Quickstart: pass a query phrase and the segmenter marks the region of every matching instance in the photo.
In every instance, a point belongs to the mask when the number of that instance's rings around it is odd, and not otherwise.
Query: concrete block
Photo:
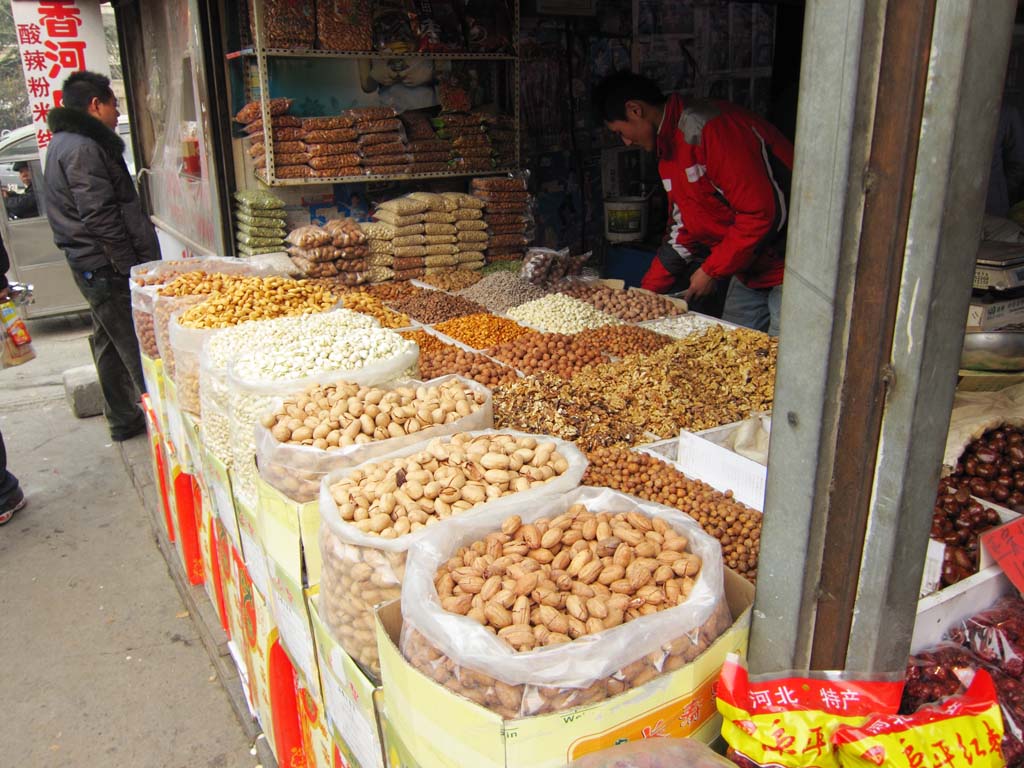
[[[95,367],[91,365],[85,365],[65,370],[62,375],[66,398],[73,414],[78,418],[86,418],[102,414],[104,402],[102,392]]]

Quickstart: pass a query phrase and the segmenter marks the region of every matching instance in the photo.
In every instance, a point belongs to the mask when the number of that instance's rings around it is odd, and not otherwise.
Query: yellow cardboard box
[[[317,693],[321,697],[313,633],[307,606],[307,586],[315,587],[319,578],[318,564],[315,583],[309,586],[306,564],[306,549],[316,553],[316,560],[319,564],[319,549],[316,538],[316,530],[319,525],[318,503],[299,504],[289,499],[259,477],[257,484],[261,535],[268,574],[270,604],[279,629],[282,645],[294,664],[308,681],[316,685]]]
[[[303,746],[307,768],[333,768],[334,739],[327,721],[326,710],[320,690],[319,681],[309,682],[299,673],[297,683],[297,691]]]
[[[162,360],[150,358],[142,354],[141,356],[144,381],[161,431],[166,431],[166,421],[163,364]]]
[[[202,469],[201,476],[206,494],[212,505],[214,514],[224,527],[228,541],[241,553],[241,540],[229,473],[225,465],[202,443],[200,447]]]
[[[262,528],[258,507],[251,507],[243,503],[239,497],[235,494],[234,503],[237,514],[238,526],[241,543],[241,552],[254,585],[264,597],[269,594],[270,577],[262,537]],[[229,472],[234,484],[234,472]]]
[[[186,472],[190,469],[185,436],[184,416],[179,401],[175,384],[171,378],[166,378],[164,386],[164,404],[167,428],[165,433],[169,441],[173,444],[179,463],[183,463]]]
[[[319,614],[317,594],[309,599],[309,612],[313,625],[328,721],[338,748],[346,763],[354,768],[383,768],[385,760],[381,747],[382,743],[381,731],[383,720],[383,690],[371,681],[333,638]]]
[[[221,521],[216,520],[219,553],[218,563],[220,567],[229,635],[228,649],[238,671],[246,701],[252,717],[256,718],[255,702],[249,682],[249,665],[246,658],[247,652],[242,605],[242,591],[239,583],[241,557],[237,549],[231,542]]]
[[[214,568],[213,550],[214,546],[212,523],[210,511],[210,505],[206,502],[205,497],[196,500],[201,506],[199,517],[199,540],[204,578],[203,583],[208,597],[214,609],[218,610],[218,601]]]
[[[407,663],[398,647],[402,624],[399,600],[377,608],[377,631],[387,714],[385,736],[390,768],[500,768],[559,768],[579,757],[620,743],[654,737],[690,737],[709,743],[719,736],[721,721],[714,702],[713,687],[728,652],[746,653],[754,586],[726,568],[725,588],[734,623],[708,650],[689,665],[606,701],[557,713],[504,721],[500,716],[440,686]]]

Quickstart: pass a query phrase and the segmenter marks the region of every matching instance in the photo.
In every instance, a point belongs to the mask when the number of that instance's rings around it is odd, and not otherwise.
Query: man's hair
[[[15,172],[19,172],[23,170],[29,170],[29,163],[25,161],[18,161],[13,164],[12,169]]]
[[[70,75],[64,82],[62,88],[63,106],[81,111],[87,111],[94,97],[104,103],[109,103],[115,96],[110,86],[109,78],[101,74],[83,70]]]
[[[625,102],[632,100],[642,101],[654,105],[664,104],[666,99],[657,84],[648,78],[634,73],[628,70],[621,70],[606,76],[592,91],[592,105],[595,118],[604,122],[626,120]]]

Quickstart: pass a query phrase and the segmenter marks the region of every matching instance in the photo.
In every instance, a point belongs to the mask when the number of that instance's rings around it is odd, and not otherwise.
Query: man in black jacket
[[[93,322],[92,351],[105,401],[105,412],[113,441],[122,441],[146,431],[144,414],[137,404],[139,394],[145,391],[139,350],[133,327],[128,272],[136,264],[159,259],[160,255],[155,230],[146,215],[123,157],[124,142],[116,133],[119,111],[108,77],[83,70],[72,75],[63,83],[63,106],[49,111],[48,124],[53,135],[46,156],[45,185],[47,215],[57,247],[65,253],[78,287],[90,306]]]
[[[2,435],[0,433],[0,525],[6,524],[14,514],[26,505],[26,499],[21,489],[17,478],[7,470],[7,457]],[[6,274],[10,266],[8,252],[0,239],[0,302],[6,301],[9,295],[9,285]]]
[[[12,169],[18,173],[25,188],[23,193],[9,192],[5,189],[3,193],[8,214],[11,219],[24,219],[33,218],[39,215],[35,189],[33,182],[31,169],[28,163],[24,161],[15,162]]]

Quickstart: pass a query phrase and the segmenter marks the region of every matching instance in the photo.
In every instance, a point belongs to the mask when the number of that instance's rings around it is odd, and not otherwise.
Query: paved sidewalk
[[[252,767],[258,762],[190,614],[180,596],[152,532],[149,514],[141,503],[117,445],[110,442],[103,417],[75,420],[65,404],[59,375],[67,367],[89,363],[88,323],[73,319],[30,324],[38,359],[18,368],[0,371],[0,428],[6,442],[11,470],[19,477],[30,504],[0,531],[0,641],[4,654],[5,673],[0,676],[0,737],[7,764],[39,767],[127,765],[135,768],[191,766]],[[125,455],[138,455],[146,438],[137,438],[124,446]]]

